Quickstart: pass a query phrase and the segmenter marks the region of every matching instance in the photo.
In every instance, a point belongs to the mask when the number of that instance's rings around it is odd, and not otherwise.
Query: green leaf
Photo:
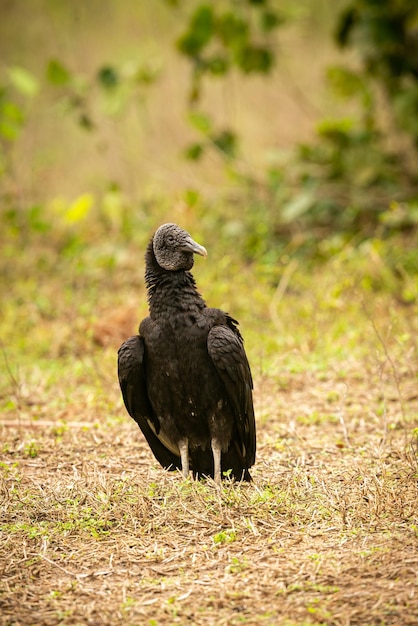
[[[274,58],[271,52],[267,48],[250,45],[242,49],[237,56],[237,62],[239,66],[244,73],[267,73],[272,69]]]
[[[2,104],[0,111],[1,117],[10,121],[18,124],[22,124],[24,120],[24,115],[20,107],[11,101],[7,101]]]
[[[366,89],[364,79],[357,73],[341,66],[330,66],[327,70],[327,80],[333,90],[336,94],[345,98],[352,97],[358,95],[363,95]]]
[[[93,121],[91,117],[86,113],[81,113],[78,119],[78,124],[79,122],[80,127],[87,131],[91,131],[94,130],[95,126]]]
[[[103,66],[98,72],[97,77],[98,81],[102,87],[108,90],[111,90],[118,86],[119,81],[119,77],[117,71],[113,67],[109,66]]]
[[[203,113],[197,112],[190,112],[188,116],[188,120],[191,125],[197,130],[205,135],[207,135],[212,131],[213,125],[211,118],[207,115]]]
[[[48,62],[46,76],[47,74],[47,80],[52,84],[57,86],[61,86],[65,85],[69,83],[71,79],[71,74],[65,66],[59,61],[55,59],[52,59]]]
[[[184,198],[186,203],[188,207],[192,207],[196,205],[198,203],[200,199],[200,195],[198,191],[194,189],[186,189],[184,193]]]
[[[9,77],[12,84],[19,92],[28,97],[32,97],[38,93],[39,89],[39,82],[33,74],[27,70],[19,66],[9,67],[8,71]]]
[[[135,81],[139,84],[148,85],[155,83],[158,78],[160,71],[160,69],[150,64],[144,64],[139,66],[134,76]]]
[[[20,107],[13,102],[9,101],[4,101],[0,107],[0,135],[4,140],[13,141],[18,137],[24,123],[24,116]]]
[[[351,34],[352,31],[358,21],[359,17],[357,8],[354,6],[349,6],[341,13],[335,34],[335,39],[337,43],[340,47],[345,47],[348,45]]]
[[[260,23],[262,31],[266,32],[270,32],[276,29],[280,25],[286,21],[276,12],[271,10],[266,10],[261,13],[260,18]]]
[[[236,154],[237,139],[236,134],[229,130],[225,130],[214,136],[212,138],[213,143],[226,155],[233,158]]]
[[[200,143],[194,143],[189,145],[186,149],[184,153],[186,158],[189,160],[193,161],[197,161],[202,157],[204,150],[204,146]]]
[[[317,131],[319,136],[341,144],[346,142],[353,129],[354,123],[352,118],[343,118],[341,119],[332,119],[330,120],[326,119],[320,122],[317,127]]]
[[[196,57],[211,39],[214,33],[215,19],[213,9],[210,5],[201,5],[192,16],[188,30],[177,42],[178,49],[184,54],[191,57]]]
[[[226,48],[234,48],[241,47],[248,41],[249,31],[249,23],[231,12],[226,12],[217,20],[217,33]]]
[[[35,232],[45,233],[50,231],[52,227],[51,221],[46,214],[45,209],[42,205],[32,205],[28,210],[27,215],[27,219],[31,229]]]
[[[15,124],[11,123],[6,120],[0,120],[0,137],[8,141],[14,141],[18,137],[21,130],[21,127]]]
[[[86,193],[79,196],[68,208],[65,213],[64,218],[69,224],[73,224],[81,221],[85,219],[88,215],[94,203],[94,197],[90,194]]]

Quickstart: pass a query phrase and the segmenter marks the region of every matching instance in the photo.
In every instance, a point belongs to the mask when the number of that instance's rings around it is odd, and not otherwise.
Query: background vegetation
[[[224,1],[210,4],[196,0],[172,2],[105,2],[71,3],[42,0],[8,2],[0,1],[0,281],[1,364],[0,373],[3,568],[0,599],[2,623],[161,623],[408,624],[416,616],[417,338],[418,259],[417,100],[418,16],[413,0],[329,2]],[[122,340],[134,332],[147,311],[143,279],[143,252],[153,230],[164,221],[177,221],[208,249],[209,260],[196,262],[194,273],[205,300],[239,318],[254,376],[259,449],[253,486],[187,484],[157,468],[123,408],[116,378],[116,349]]]

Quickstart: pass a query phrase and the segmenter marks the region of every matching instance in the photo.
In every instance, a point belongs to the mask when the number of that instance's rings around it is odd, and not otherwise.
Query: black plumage
[[[138,424],[159,463],[169,470],[181,469],[185,478],[191,469],[194,476],[211,476],[219,483],[223,474],[239,480],[252,480],[248,469],[255,463],[256,433],[252,395],[252,378],[237,321],[221,310],[207,307],[197,290],[191,271],[195,254],[206,256],[206,250],[192,239],[188,233],[175,224],[165,224],[156,231],[147,248],[145,278],[147,289],[150,315],[141,322],[138,335],[130,338],[121,345],[118,354],[118,370],[120,386],[127,411]]]

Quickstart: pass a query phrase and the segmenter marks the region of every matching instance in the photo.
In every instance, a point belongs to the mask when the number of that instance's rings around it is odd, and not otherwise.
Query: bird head
[[[205,248],[193,240],[187,231],[172,223],[167,223],[159,227],[155,233],[153,239],[153,251],[158,264],[164,269],[169,271],[186,270],[190,270],[193,266],[194,260],[192,255],[197,254],[203,256],[207,256],[207,252]]]

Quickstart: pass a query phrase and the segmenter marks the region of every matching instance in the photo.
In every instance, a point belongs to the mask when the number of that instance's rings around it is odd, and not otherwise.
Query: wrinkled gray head
[[[190,270],[193,266],[194,261],[193,254],[198,254],[203,256],[207,256],[207,252],[205,248],[194,241],[187,231],[172,223],[168,223],[159,227],[155,233],[153,239],[153,248],[154,254],[158,263],[163,269],[172,271],[181,270]]]

